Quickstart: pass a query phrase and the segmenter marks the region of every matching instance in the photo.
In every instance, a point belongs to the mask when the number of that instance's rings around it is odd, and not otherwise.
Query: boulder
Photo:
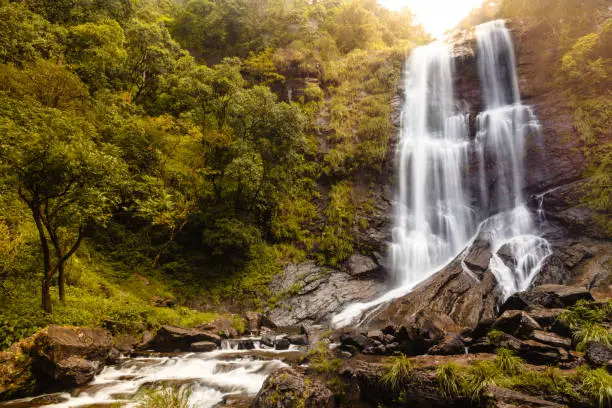
[[[468,249],[463,260],[470,270],[480,276],[482,276],[483,272],[487,270],[492,255],[490,245],[488,241],[489,240],[477,239]]]
[[[266,328],[274,330],[278,327],[269,319],[269,318],[258,312],[250,311],[245,313],[243,317],[245,321],[246,330],[253,334],[257,334],[262,328]]]
[[[115,337],[114,346],[120,353],[128,354],[135,350],[138,343],[138,340],[134,336],[123,334],[121,334]]]
[[[161,327],[158,331],[155,336],[149,344],[151,348],[157,351],[173,351],[177,350],[184,351],[189,351],[192,343],[207,341],[220,345],[221,341],[221,337],[214,333],[198,330],[166,325]]]
[[[506,310],[494,323],[492,328],[500,330],[504,332],[520,338],[526,338],[530,336],[533,331],[541,329],[541,326],[525,312],[518,310]]]
[[[530,364],[541,365],[559,365],[573,358],[569,353],[562,348],[556,347],[535,341],[536,340],[525,340],[521,342],[520,350],[518,350],[518,355]]]
[[[541,343],[547,344],[556,347],[561,347],[566,349],[570,349],[572,345],[571,339],[564,337],[558,335],[554,333],[538,330],[534,330],[531,335],[531,338]]]
[[[486,395],[490,398],[491,402],[488,406],[496,408],[557,408],[562,408],[566,405],[562,405],[536,397],[524,394],[520,392],[507,389],[495,386],[489,386],[486,391]]]
[[[196,342],[191,344],[190,346],[190,350],[196,352],[209,352],[213,351],[217,348],[217,344],[207,341],[203,341],[201,342]]]
[[[566,284],[572,279],[572,275],[566,268],[562,260],[557,256],[553,254],[544,260],[539,272],[534,278],[530,285],[531,288],[547,284]]]
[[[441,338],[447,333],[460,332],[464,327],[475,328],[479,323],[496,317],[496,308],[502,295],[495,277],[488,269],[480,277],[476,274],[466,270],[462,264],[463,253],[438,272],[418,285],[406,295],[380,306],[378,310],[369,316],[365,323],[369,329],[381,329],[389,325],[397,327],[404,326],[409,327],[414,325],[423,327],[420,323],[429,321],[435,323],[431,331],[439,331],[436,337]]]
[[[349,257],[347,264],[347,269],[349,273],[352,277],[361,279],[366,278],[377,278],[384,279],[383,268],[377,264],[375,260],[370,257],[359,254],[354,254]]]
[[[287,336],[287,340],[291,343],[289,344],[297,345],[301,345],[301,346],[309,344],[307,336],[302,334],[298,334],[294,335],[291,335]]]
[[[87,360],[77,356],[72,356],[53,363],[53,366],[46,368],[46,374],[50,375],[52,379],[58,382],[63,386],[68,387],[74,387],[86,384],[94,378],[96,374],[100,372],[104,364],[103,362]]]
[[[102,370],[113,345],[113,339],[109,331],[103,329],[68,327],[54,325],[35,333],[33,351],[35,356],[33,365],[36,371],[47,378],[38,378],[38,381],[70,387],[82,385],[92,380],[94,376]]]
[[[446,336],[436,345],[429,349],[428,354],[437,355],[449,355],[466,354],[466,348],[460,334],[456,333],[451,333]]]
[[[241,340],[237,340],[237,346],[238,350],[251,350],[255,349],[255,345],[253,340],[251,339],[239,339]]]
[[[274,346],[276,350],[288,350],[291,344],[287,338],[281,338],[276,341]]]
[[[612,365],[612,347],[606,344],[599,342],[589,342],[586,347],[586,351],[585,356],[587,361],[592,364],[597,366],[608,365],[608,366]]]
[[[274,346],[276,342],[276,335],[272,333],[265,333],[261,338],[260,343],[268,347],[274,347]]]
[[[340,341],[342,349],[356,349],[360,351],[366,348],[377,346],[377,342],[361,333],[352,331],[354,332],[343,333],[340,337]]]
[[[225,317],[220,317],[211,322],[195,326],[195,329],[200,330],[205,332],[214,333],[224,338],[231,338],[238,337],[240,334],[236,328],[234,327],[234,323],[232,319]]]
[[[284,367],[273,372],[265,381],[261,389],[256,396],[250,408],[293,408],[297,407],[308,408],[335,408],[334,397],[331,391],[323,384],[317,380],[309,379],[307,382],[304,376],[292,368]]]
[[[537,286],[527,291],[514,294],[508,298],[500,308],[500,311],[513,310],[524,310],[530,307],[538,306],[546,308],[566,308],[575,305],[579,300],[594,301],[592,294],[586,288],[580,287],[551,284],[545,285]]]

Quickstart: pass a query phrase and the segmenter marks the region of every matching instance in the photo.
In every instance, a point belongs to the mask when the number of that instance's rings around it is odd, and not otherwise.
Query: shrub
[[[462,395],[464,384],[464,379],[460,367],[454,363],[447,363],[439,366],[436,373],[439,387],[442,395],[450,399]]]
[[[588,343],[593,342],[600,342],[608,345],[612,345],[612,334],[606,328],[594,323],[588,323],[574,331],[573,336],[574,341],[576,344],[576,349],[579,351],[584,351]]]
[[[505,375],[516,375],[523,371],[524,368],[522,359],[520,357],[516,356],[514,351],[504,348],[497,348],[497,356],[494,362],[498,369],[502,371]]]
[[[594,405],[600,408],[612,407],[612,376],[604,368],[600,368],[593,370],[586,368],[581,368],[578,375],[581,380],[581,390],[589,399]]]
[[[385,364],[385,371],[381,378],[382,383],[394,390],[399,391],[409,383],[412,369],[412,363],[408,356],[402,355],[396,357],[392,357],[387,360]]]

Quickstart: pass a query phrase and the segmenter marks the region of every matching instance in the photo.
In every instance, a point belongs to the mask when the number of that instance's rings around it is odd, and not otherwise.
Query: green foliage
[[[135,329],[140,321],[151,327],[167,322],[190,325],[211,316],[184,308],[156,308],[150,305],[151,295],[175,299],[180,304],[190,299],[232,303],[231,308],[263,308],[270,301],[269,282],[282,270],[280,262],[317,258],[320,262],[339,266],[352,252],[365,250],[354,241],[354,228],[367,229],[367,205],[354,199],[358,177],[374,178],[387,160],[388,138],[392,131],[389,104],[397,84],[406,49],[428,39],[409,12],[393,13],[371,1],[324,2],[268,0],[110,1],[35,0],[15,1],[0,0],[0,247],[0,296],[16,306],[1,312],[3,347],[49,323],[96,325],[104,318],[116,319]],[[40,283],[49,288],[42,301],[51,315],[38,310]]]
[[[497,348],[497,356],[494,362],[498,369],[502,371],[506,375],[510,376],[520,374],[523,370],[523,362],[521,358],[516,356],[516,354],[514,351],[504,348]]]
[[[411,374],[413,367],[412,361],[407,356],[403,355],[388,358],[384,367],[384,372],[381,378],[382,383],[394,390],[400,391],[411,383]]]
[[[436,371],[436,376],[441,393],[446,397],[450,399],[455,398],[462,395],[464,384],[464,379],[460,367],[454,363],[448,363],[439,365]]]
[[[612,334],[610,330],[597,324],[587,323],[576,330],[573,334],[573,339],[576,345],[576,350],[580,351],[584,351],[589,342],[600,342],[612,346]]]
[[[568,403],[572,403],[580,398],[572,378],[562,374],[558,368],[549,367],[542,371],[523,370],[520,374],[505,381],[504,385],[509,388],[529,394],[543,397],[552,396],[559,398]]]
[[[189,402],[191,392],[189,388],[185,387],[173,387],[169,388],[165,388],[156,390],[146,390],[140,398],[140,401],[137,406],[139,408],[189,408],[192,406]]]
[[[612,407],[612,376],[607,372],[605,368],[599,368],[594,370],[590,370],[586,368],[583,368],[579,371],[578,376],[581,381],[581,390],[589,399],[594,405],[600,408]]]
[[[322,373],[333,374],[338,372],[342,366],[342,360],[337,358],[332,358],[329,349],[329,340],[322,340],[309,350],[308,355],[310,362],[310,366],[315,372]]]

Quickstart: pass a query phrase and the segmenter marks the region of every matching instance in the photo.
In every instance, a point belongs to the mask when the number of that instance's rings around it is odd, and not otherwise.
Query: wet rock
[[[612,366],[612,347],[606,344],[599,342],[589,342],[586,347],[586,351],[585,356],[588,362],[594,365],[600,366],[605,365]]]
[[[525,312],[517,310],[507,310],[496,320],[492,327],[494,329],[500,330],[504,332],[520,338],[521,337],[526,338],[530,336],[534,330],[538,330],[542,328],[538,323]]]
[[[82,385],[89,381],[102,370],[112,348],[113,338],[107,330],[101,329],[53,326],[41,330],[32,337],[33,346],[31,351],[35,356],[32,362],[36,373],[40,374],[37,379],[43,386],[57,384],[68,387]]]
[[[538,306],[546,308],[564,308],[572,306],[580,300],[593,301],[591,293],[585,288],[581,287],[548,284],[535,287],[527,291],[514,294],[508,298],[500,308],[500,311],[513,310],[523,310],[529,307],[534,307]]]
[[[261,344],[266,346],[269,347],[274,347],[274,346],[276,342],[276,335],[272,333],[267,333],[262,336],[260,342]]]
[[[377,345],[375,341],[360,333],[356,332],[348,332],[350,333],[345,333],[340,336],[341,347],[345,349],[350,349],[354,348],[358,350],[362,350],[367,348],[376,346]]]
[[[301,334],[297,334],[295,335],[291,335],[287,336],[287,340],[288,340],[290,344],[297,345],[307,345],[309,344],[308,337],[305,335]]]
[[[250,333],[254,334],[258,333],[262,327],[265,327],[273,330],[276,329],[276,325],[268,318],[260,313],[252,311],[245,313],[244,317],[246,328]]]
[[[255,347],[254,341],[250,339],[241,339],[237,341],[237,344],[238,350],[253,350]]]
[[[231,318],[224,317],[220,317],[209,323],[198,325],[194,328],[206,332],[214,333],[224,338],[231,338],[238,337],[241,333],[234,327],[234,323]]]
[[[327,387],[317,380],[310,379],[306,381],[305,377],[292,368],[285,367],[277,370],[268,377],[251,405],[251,408],[293,408],[297,407],[310,408],[331,408],[335,407],[334,398],[332,393]]]
[[[379,342],[384,343],[388,343],[390,339],[392,341],[393,337],[391,335],[389,339],[385,338],[385,334],[380,330],[373,330],[368,332],[367,333],[367,337]]]
[[[105,362],[108,365],[116,365],[120,363],[122,358],[122,354],[120,351],[113,347],[110,351]]]
[[[114,346],[120,352],[125,354],[130,353],[135,350],[137,343],[138,345],[138,340],[134,336],[122,334],[115,337]]]
[[[547,344],[556,347],[561,347],[566,349],[570,349],[572,344],[571,339],[557,335],[553,333],[539,330],[534,330],[532,334],[531,333],[531,338],[541,343]]]
[[[349,257],[347,264],[347,268],[349,273],[352,277],[361,279],[366,278],[371,278],[384,279],[384,272],[380,265],[378,265],[376,261],[370,257],[358,254],[354,254]]]
[[[509,334],[501,332],[494,336],[489,336],[480,339],[472,343],[469,348],[469,353],[495,353],[497,348],[505,348],[516,351],[520,350],[522,344],[520,340]]]
[[[436,345],[429,350],[427,354],[436,355],[450,355],[465,354],[466,350],[465,345],[461,338],[461,334],[455,333],[454,334],[450,334],[444,337],[441,342]]]
[[[276,341],[275,346],[274,346],[276,350],[288,350],[291,344],[289,340],[286,338],[281,338]]]
[[[572,275],[566,268],[562,260],[557,255],[552,255],[544,260],[540,270],[530,285],[531,289],[532,288],[546,284],[566,284],[572,279]]]
[[[205,341],[201,341],[203,342],[196,342],[191,344],[190,346],[190,350],[196,352],[208,352],[213,351],[217,348],[217,344],[216,344],[212,342]]]
[[[355,279],[348,273],[318,266],[313,261],[299,264],[292,264],[285,267],[284,273],[276,276],[270,286],[271,293],[286,295],[287,299],[279,303],[279,306],[270,312],[269,319],[279,326],[312,325],[327,321],[334,314],[341,310],[343,306],[353,302],[369,300],[384,291],[386,287],[384,283],[378,280],[364,279]]]
[[[212,342],[218,345],[221,343],[221,337],[213,333],[199,330],[183,328],[175,326],[169,326],[167,325],[160,328],[151,342],[150,345],[155,351],[172,351],[177,350],[186,351],[190,351],[190,345],[197,342],[206,341]]]
[[[472,271],[478,275],[482,276],[482,273],[488,268],[491,256],[492,256],[490,245],[487,240],[476,240],[468,249],[464,261],[466,264]]]
[[[532,289],[532,292],[540,294],[543,293],[553,296],[565,308],[573,306],[580,300],[589,301],[593,301],[594,299],[590,291],[585,288],[581,287],[558,285],[549,284],[536,287]]]
[[[48,375],[55,381],[66,387],[73,387],[86,384],[94,378],[96,374],[100,372],[103,366],[102,362],[86,360],[86,359],[75,356],[71,356],[55,362],[50,366],[46,367],[45,372]]]
[[[383,328],[391,324],[397,327],[417,325],[424,321],[437,322],[436,327],[442,331],[440,338],[447,333],[459,332],[465,327],[475,328],[479,323],[496,317],[496,308],[501,296],[496,279],[490,271],[485,271],[480,279],[476,274],[467,272],[462,268],[461,259],[461,254],[454,261],[428,279],[418,285],[408,294],[380,307],[379,311],[371,315],[366,323],[369,328]]]

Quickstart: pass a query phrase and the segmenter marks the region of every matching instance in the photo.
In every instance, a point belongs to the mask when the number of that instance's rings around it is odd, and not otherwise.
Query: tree
[[[58,275],[60,300],[65,301],[64,268],[66,262],[77,250],[92,223],[104,222],[117,197],[125,172],[125,166],[116,156],[112,147],[94,142],[95,128],[81,117],[42,106],[30,99],[19,101],[4,96],[0,97],[0,132],[3,136],[0,146],[0,166],[7,177],[4,182],[15,189],[20,198],[28,207],[38,232],[43,260],[43,272],[41,289],[42,307],[47,312],[52,312],[50,289],[54,276]]]

